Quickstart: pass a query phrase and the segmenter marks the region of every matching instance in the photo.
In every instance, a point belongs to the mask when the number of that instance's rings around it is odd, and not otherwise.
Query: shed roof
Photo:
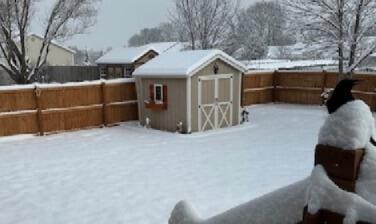
[[[143,46],[139,47],[133,47],[125,48],[123,47],[114,49],[109,52],[100,58],[95,62],[98,64],[130,64],[135,62],[141,57],[150,51],[154,51],[158,53],[152,46]]]
[[[187,77],[192,76],[198,71],[215,60],[220,59],[232,66],[240,71],[244,72],[246,69],[242,63],[241,63],[222,51],[218,50],[196,50],[194,51],[168,52],[157,57],[140,67],[134,72],[133,76],[153,76],[176,77]]]

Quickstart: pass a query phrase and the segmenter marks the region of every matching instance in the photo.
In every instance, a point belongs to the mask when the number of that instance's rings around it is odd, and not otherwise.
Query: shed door
[[[215,75],[200,77],[198,80],[198,123],[199,131],[203,131],[228,127],[232,126],[233,114],[233,75]]]

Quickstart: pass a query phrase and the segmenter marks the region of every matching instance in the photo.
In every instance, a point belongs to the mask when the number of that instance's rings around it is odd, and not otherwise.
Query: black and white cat
[[[342,80],[336,87],[332,95],[326,104],[329,114],[329,115],[321,129],[319,135],[319,144],[328,145],[348,150],[365,149],[365,155],[362,164],[361,164],[359,176],[356,187],[356,192],[362,197],[376,206],[376,164],[375,129],[375,121],[372,113],[368,105],[361,100],[356,100],[351,93],[352,88],[360,81],[352,80]]]
[[[330,114],[320,131],[319,136],[319,143],[322,144],[334,146],[345,149],[354,149],[365,148],[370,141],[374,146],[375,144],[374,136],[375,128],[374,119],[371,111],[368,105],[362,101],[354,98],[351,92],[352,88],[360,81],[346,79],[339,82],[326,104],[329,114]]]

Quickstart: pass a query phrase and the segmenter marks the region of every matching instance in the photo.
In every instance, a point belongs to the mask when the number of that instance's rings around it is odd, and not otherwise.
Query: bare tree
[[[287,16],[284,10],[278,2],[258,2],[251,5],[247,8],[239,11],[239,12],[230,23],[230,27],[231,31],[230,34],[226,40],[226,46],[225,51],[240,59],[248,60],[251,59],[259,59],[265,56],[269,46],[281,46],[291,44],[295,41],[286,31],[287,29]]]
[[[192,49],[208,49],[216,47],[220,47],[228,34],[230,29],[229,22],[236,14],[238,7],[238,1],[230,0],[175,0],[175,10],[173,17],[174,22],[180,26],[188,37]]]
[[[10,76],[14,80],[18,83],[30,83],[35,75],[46,63],[50,48],[51,42],[55,39],[65,39],[84,32],[94,24],[97,11],[98,0],[55,0],[46,19],[42,42],[37,59],[33,64],[28,58],[26,42],[32,16],[38,6],[38,0],[0,0],[0,49],[6,62],[0,62],[0,67],[4,69]]]
[[[181,41],[182,38],[181,38],[177,28],[174,23],[162,23],[158,26],[153,28],[145,28],[143,29],[138,33],[132,36],[128,41],[128,45],[132,47],[139,46],[155,42],[164,42],[177,41]]]
[[[287,0],[288,7],[295,16],[296,25],[301,29],[303,34],[308,37],[313,41],[320,44],[325,51],[335,48],[338,54],[340,78],[350,78],[355,69],[370,55],[376,50],[376,40],[370,41],[366,34],[372,32],[376,21],[376,1],[372,0]]]

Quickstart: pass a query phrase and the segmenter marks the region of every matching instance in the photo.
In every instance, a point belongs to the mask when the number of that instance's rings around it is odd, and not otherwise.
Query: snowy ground
[[[251,106],[250,113],[251,123],[233,128],[201,134],[181,135],[143,129],[134,123],[128,123],[118,127],[74,132],[43,137],[22,137],[0,138],[0,223],[38,223],[42,224],[57,223],[116,223],[149,224],[166,223],[173,208],[178,201],[185,199],[196,208],[202,218],[207,218],[240,204],[308,176],[313,168],[313,155],[319,129],[326,116],[325,108],[310,106],[274,105]]]

